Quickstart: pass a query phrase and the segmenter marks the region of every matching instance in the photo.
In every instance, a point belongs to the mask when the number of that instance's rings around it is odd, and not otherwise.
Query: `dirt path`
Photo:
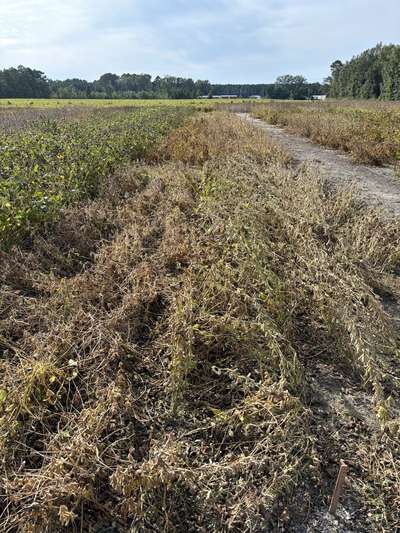
[[[243,118],[266,132],[270,138],[282,145],[290,153],[294,156],[296,162],[300,163],[309,162],[314,162],[318,164],[323,175],[333,182],[356,183],[360,190],[361,195],[370,203],[378,203],[394,215],[400,216],[400,179],[391,167],[377,167],[355,164],[349,155],[317,145],[307,139],[288,133],[283,129],[252,117],[247,113],[237,113]]]

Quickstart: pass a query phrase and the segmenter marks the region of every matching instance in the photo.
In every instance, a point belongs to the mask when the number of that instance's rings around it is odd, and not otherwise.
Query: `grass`
[[[255,111],[255,116],[273,124],[284,126],[288,131],[308,138],[321,145],[349,152],[356,162],[376,165],[393,164],[397,162],[400,156],[400,104],[393,102],[330,101],[313,103],[289,102],[271,103],[265,108]]]
[[[28,240],[1,254],[0,325],[0,408],[0,442],[3,461],[0,498],[3,531],[240,531],[297,530],[328,503],[339,457],[349,462],[354,526],[369,531],[392,531],[398,526],[399,514],[398,403],[400,390],[395,334],[378,295],[398,295],[399,222],[382,219],[380,211],[366,208],[350,190],[332,190],[310,168],[292,169],[289,156],[265,139],[264,134],[234,116],[222,113],[210,113],[192,117],[146,152],[140,161],[99,176],[95,196],[67,206],[63,218],[45,221]],[[356,402],[356,414],[331,401],[324,407],[328,395],[341,397],[343,387]],[[363,416],[357,408],[364,403],[369,416]]]

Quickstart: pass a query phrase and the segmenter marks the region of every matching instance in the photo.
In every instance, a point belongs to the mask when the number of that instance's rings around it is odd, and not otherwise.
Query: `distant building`
[[[215,99],[233,99],[238,98],[238,95],[213,95],[212,98]]]
[[[314,95],[310,98],[313,100],[326,100],[327,96],[328,95]]]
[[[261,96],[259,95],[252,95],[248,98],[253,99],[261,99]]]

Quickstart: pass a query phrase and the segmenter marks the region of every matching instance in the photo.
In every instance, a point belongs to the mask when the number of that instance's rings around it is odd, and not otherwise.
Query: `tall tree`
[[[396,100],[400,99],[399,89],[400,83],[400,45],[383,45],[380,43],[375,47],[365,51],[344,63],[338,60],[331,64],[331,81],[329,94],[333,97],[372,98],[376,98]]]

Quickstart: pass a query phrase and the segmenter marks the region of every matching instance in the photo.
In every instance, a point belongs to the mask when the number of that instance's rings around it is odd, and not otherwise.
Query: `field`
[[[20,98],[16,99],[0,99],[0,109],[3,107],[14,107],[23,108],[27,107],[42,108],[48,108],[73,106],[108,107],[129,107],[133,106],[144,107],[153,107],[158,106],[165,107],[196,106],[205,107],[218,104],[251,102],[256,100],[246,99],[225,99],[221,100],[209,99],[188,99],[184,100],[162,99],[149,99],[145,100],[135,99],[39,99],[24,99]]]
[[[39,117],[35,115],[22,126],[15,123],[0,138],[2,148],[0,152],[0,164],[2,171],[1,191],[0,238],[3,242],[12,242],[20,235],[28,233],[48,219],[53,219],[64,207],[77,200],[96,195],[98,184],[103,177],[113,172],[116,166],[143,157],[169,129],[177,125],[187,113],[186,108],[170,108],[160,110],[156,108],[116,110],[97,111],[73,112],[68,115],[54,115],[52,121],[49,116]],[[18,114],[12,118],[19,120]]]
[[[350,153],[356,162],[379,165],[395,163],[400,157],[400,103],[396,102],[356,101],[338,101],[321,102],[287,102],[271,103],[263,109],[256,109],[254,115],[272,124],[284,126],[289,131],[309,138],[316,143],[336,149],[342,150]]]
[[[399,395],[400,391],[398,335],[385,309],[400,295],[400,222],[361,202],[353,188],[330,187],[311,166],[294,167],[291,156],[233,113],[170,105],[165,107],[101,109],[21,110],[3,123],[0,159],[0,416],[1,475],[0,480],[0,520],[4,532],[119,532],[138,531],[219,532],[307,531],[325,530],[320,519],[329,504],[340,458],[349,462],[351,483],[345,503],[352,515],[345,524],[359,531],[395,531],[400,521]],[[307,114],[277,105],[260,112],[269,119]],[[345,106],[342,112],[329,112],[340,128],[350,109]],[[326,112],[308,103],[311,118]]]

